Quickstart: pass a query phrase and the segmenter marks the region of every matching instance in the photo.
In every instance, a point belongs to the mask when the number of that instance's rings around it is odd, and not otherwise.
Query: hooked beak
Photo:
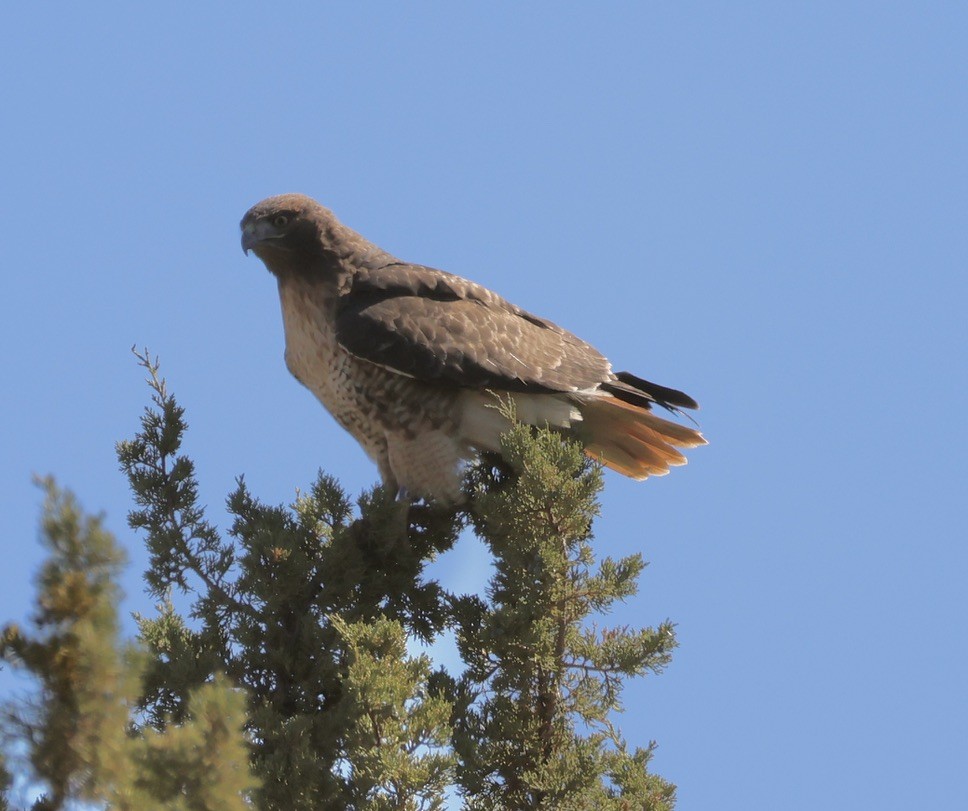
[[[264,241],[279,238],[279,234],[275,232],[272,226],[269,222],[262,220],[249,220],[242,223],[241,247],[246,255]]]
[[[248,255],[249,251],[255,247],[259,240],[256,234],[256,223],[250,221],[243,224],[242,227],[241,244],[244,254]]]

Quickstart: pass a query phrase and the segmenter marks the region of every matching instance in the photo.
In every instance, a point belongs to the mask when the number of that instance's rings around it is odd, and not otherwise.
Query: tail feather
[[[699,431],[656,416],[647,409],[635,406],[614,397],[601,396],[589,400],[581,406],[582,421],[573,425],[573,430],[584,443],[587,453],[618,472],[635,479],[668,474],[670,467],[686,464],[687,459],[676,447],[692,448],[707,443]]]
[[[518,419],[528,424],[553,427],[580,440],[584,445],[587,454],[620,473],[635,479],[666,475],[671,467],[686,464],[686,457],[677,449],[696,447],[707,443],[699,431],[657,416],[649,409],[654,400],[636,405],[604,391],[578,394],[511,394]],[[463,394],[462,440],[469,458],[475,450],[500,451],[501,436],[508,426],[506,415],[496,406],[499,402],[494,393],[469,391]]]
[[[616,374],[617,380],[602,384],[602,388],[620,399],[635,405],[640,405],[647,408],[654,403],[672,411],[677,411],[681,408],[698,409],[699,405],[693,398],[681,391],[653,383],[624,371]]]

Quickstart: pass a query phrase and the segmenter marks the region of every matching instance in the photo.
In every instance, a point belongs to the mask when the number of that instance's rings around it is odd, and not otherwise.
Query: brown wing
[[[611,378],[609,363],[596,349],[554,324],[521,310],[487,289],[459,277],[427,267],[400,263],[359,271],[339,301],[336,323],[337,339],[351,353],[397,373],[428,381],[446,382],[463,387],[527,392],[572,391],[593,387]]]

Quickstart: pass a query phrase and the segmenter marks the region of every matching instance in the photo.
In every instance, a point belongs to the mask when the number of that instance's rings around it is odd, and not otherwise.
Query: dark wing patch
[[[619,381],[623,383],[646,393],[661,405],[667,408],[674,407],[693,409],[698,409],[699,405],[693,398],[681,391],[650,382],[623,370],[616,375]]]
[[[480,285],[434,269],[400,263],[358,274],[340,299],[336,320],[337,340],[351,353],[392,371],[426,381],[445,382],[468,388],[487,388],[525,392],[573,391],[595,386],[610,378],[609,362],[592,347],[556,325],[525,312]]]
[[[638,377],[625,371],[616,373],[616,380],[603,383],[602,388],[614,396],[631,404],[646,408],[651,408],[652,404],[657,404],[670,411],[678,413],[681,408],[698,409],[700,405],[692,398],[683,392],[656,384]]]

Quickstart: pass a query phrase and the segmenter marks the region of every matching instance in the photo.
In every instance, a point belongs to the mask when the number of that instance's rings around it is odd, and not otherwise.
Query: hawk
[[[461,499],[462,464],[481,451],[500,452],[500,437],[509,425],[495,398],[510,399],[520,422],[552,427],[581,441],[588,455],[634,480],[662,474],[687,461],[678,448],[696,447],[707,442],[698,431],[653,414],[655,404],[673,412],[699,406],[690,396],[624,372],[613,372],[609,361],[592,346],[552,322],[521,309],[485,287],[443,271],[398,260],[338,221],[328,209],[300,193],[270,197],[250,208],[241,221],[243,251],[256,253],[277,280],[285,332],[285,361],[291,373],[311,391],[375,462],[385,485],[411,497],[456,504]]]

